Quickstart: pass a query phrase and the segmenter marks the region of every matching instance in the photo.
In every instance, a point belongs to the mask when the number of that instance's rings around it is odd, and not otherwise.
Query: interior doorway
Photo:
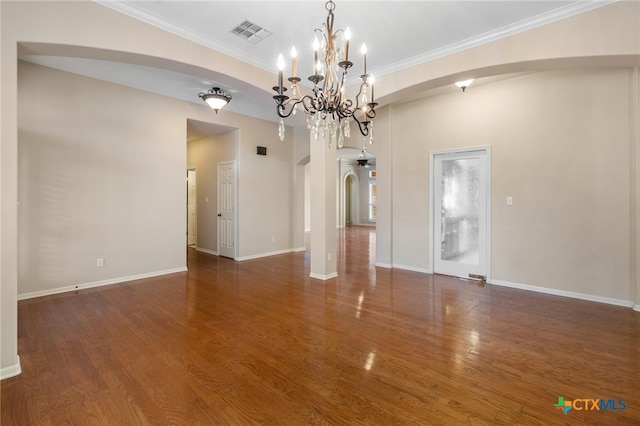
[[[187,246],[197,246],[197,200],[196,177],[196,168],[191,168],[187,170]]]
[[[235,176],[236,165],[235,161],[218,163],[218,219],[217,223],[218,245],[218,255],[236,259],[236,230],[235,226],[236,220],[236,174]]]
[[[431,195],[432,239],[433,269],[435,273],[467,278],[487,279],[489,273],[490,201],[490,156],[489,148],[471,149],[432,153],[431,160]]]
[[[355,194],[357,193],[357,189],[355,186],[354,178],[352,174],[348,174],[345,179],[344,184],[344,225],[349,226],[357,222],[357,206],[354,200]]]

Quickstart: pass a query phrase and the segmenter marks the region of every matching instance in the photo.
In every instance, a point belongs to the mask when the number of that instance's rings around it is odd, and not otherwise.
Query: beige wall
[[[431,151],[490,145],[492,152],[492,221],[491,280],[506,284],[522,284],[613,299],[628,303],[632,300],[630,199],[631,170],[630,151],[630,112],[632,70],[625,68],[550,71],[529,74],[490,84],[470,87],[466,93],[458,92],[394,106],[392,115],[393,245],[393,263],[431,271],[429,239],[429,157]],[[506,206],[506,196],[513,196],[514,206]]]
[[[239,154],[238,175],[239,221],[238,232],[239,260],[290,251],[293,247],[292,225],[293,219],[293,147],[291,143],[281,141],[278,136],[277,123],[249,119],[245,116],[245,122],[239,126],[241,142]],[[267,148],[267,156],[256,155],[256,146],[263,146]],[[293,137],[292,128],[286,128],[285,141],[290,141]]]
[[[186,215],[184,178],[187,167],[196,166],[199,172],[199,245],[208,251],[217,252],[217,164],[221,161],[237,161],[238,235],[249,236],[237,241],[237,258],[257,257],[292,249],[290,224],[292,148],[278,140],[275,124],[225,112],[226,121],[244,129],[230,132],[187,144],[187,120],[193,110],[198,110],[198,117],[213,116],[204,104],[198,107],[160,96],[27,63],[19,62],[19,201],[19,257],[18,295],[23,298],[52,293],[78,286],[82,287],[186,269],[185,246]],[[256,156],[256,145],[267,146],[268,156]],[[97,269],[96,258],[104,258],[105,266]],[[203,203],[204,196],[209,197],[209,203]]]
[[[184,245],[185,216],[183,207],[186,121],[180,103],[158,96],[26,63],[20,62],[18,91],[19,185],[19,261],[18,294],[27,297],[78,285],[83,286],[112,279],[182,270],[186,267]],[[96,268],[96,258],[104,258],[105,267]]]

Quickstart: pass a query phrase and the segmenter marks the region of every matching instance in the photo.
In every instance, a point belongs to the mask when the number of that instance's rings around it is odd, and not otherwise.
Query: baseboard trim
[[[18,294],[17,301],[51,295],[103,286],[122,283],[136,280],[187,271],[187,267],[176,268],[163,270],[129,276],[80,284],[33,292]]]
[[[293,252],[302,252],[306,251],[306,247],[300,247],[292,249]]]
[[[584,300],[626,307],[634,307],[633,302],[624,300],[605,297],[581,293],[542,287],[499,280],[490,280],[489,284],[536,292],[559,296],[567,297]]]
[[[235,258],[236,261],[243,261],[261,258],[266,257],[283,254],[290,253],[294,250],[292,249],[286,249],[282,250],[271,252],[252,255],[240,257]]]
[[[203,248],[197,247],[196,245],[195,249],[196,251],[201,252],[212,255],[217,256],[219,255],[218,252],[211,250]]]
[[[337,272],[334,272],[334,273],[323,275],[322,274],[310,273],[310,278],[321,280],[325,280],[325,281],[330,279],[335,278],[338,276]]]
[[[428,269],[398,264],[393,263],[392,266],[394,268],[410,271],[428,274],[432,274],[432,271]]]
[[[374,266],[384,268],[391,269],[393,268],[393,265],[385,263],[376,262]]]
[[[631,301],[587,294],[562,290],[511,282],[499,280],[489,279],[488,284],[541,293],[590,301],[595,302],[619,306],[626,307],[630,307],[635,311],[640,312],[640,304],[635,304]],[[427,269],[397,264],[392,264],[376,263],[375,266],[386,268],[394,268],[417,272],[421,273],[432,274],[433,272]]]
[[[0,369],[0,380],[2,380],[10,378],[18,375],[21,374],[21,366],[20,362],[19,355],[16,355],[16,357],[17,363],[11,366]]]

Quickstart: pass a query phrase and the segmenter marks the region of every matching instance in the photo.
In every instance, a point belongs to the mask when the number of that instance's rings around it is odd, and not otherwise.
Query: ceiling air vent
[[[258,25],[247,20],[245,20],[230,30],[231,33],[252,43],[255,44],[259,42],[271,34],[271,32]]]

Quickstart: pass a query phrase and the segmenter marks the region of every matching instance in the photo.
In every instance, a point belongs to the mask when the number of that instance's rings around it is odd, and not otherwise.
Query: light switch
[[[513,205],[513,199],[510,195],[508,198],[507,196],[507,205]]]

